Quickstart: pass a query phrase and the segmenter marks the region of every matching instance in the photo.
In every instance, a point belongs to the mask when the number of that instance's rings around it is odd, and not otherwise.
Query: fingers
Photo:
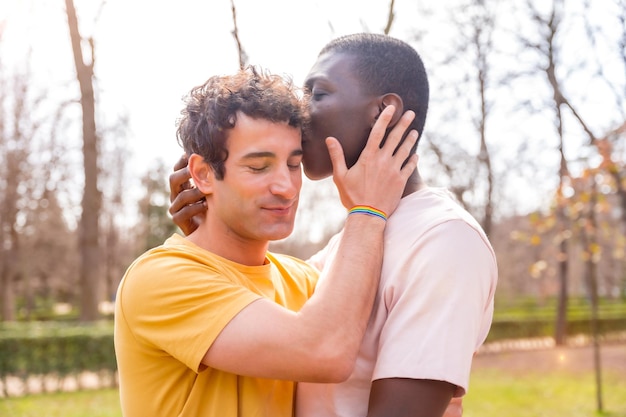
[[[206,210],[206,205],[204,199],[203,201],[190,205],[186,205],[178,211],[172,213],[170,207],[173,222],[180,228],[183,233],[187,236],[197,229],[200,221],[199,218],[205,214]]]
[[[414,154],[409,157],[409,159],[405,161],[400,170],[401,170],[401,174],[402,178],[406,181],[410,177],[412,173],[416,170],[419,158],[418,158],[417,154]]]
[[[191,176],[188,168],[186,165],[183,167],[181,167],[176,170],[169,176],[170,194],[170,202],[173,202],[178,196],[178,194],[185,190],[192,188],[190,180],[191,180]]]
[[[412,151],[414,146],[418,140],[419,134],[416,130],[412,130],[407,134],[405,134],[415,117],[415,113],[409,110],[403,114],[398,122],[387,136],[387,138],[381,148],[384,154],[388,155],[392,155],[393,164],[403,171],[403,178],[411,174],[415,169],[417,165],[417,157]]]
[[[337,139],[329,136],[326,140],[326,145],[328,149],[333,169],[333,176],[342,175],[347,171],[344,154],[341,145]]]
[[[395,155],[397,154],[398,148],[401,143],[405,144],[410,139],[412,142],[409,147],[409,152],[417,139],[417,132],[413,131],[408,134],[414,137],[408,138],[403,143],[403,138],[408,128],[409,128],[415,117],[415,113],[410,110],[405,112],[389,134],[382,148]],[[407,154],[404,156],[408,156],[408,152]]]
[[[185,206],[179,210],[173,213],[172,214],[173,219],[176,224],[180,226],[179,224],[187,221],[192,217],[206,213],[206,207],[204,201],[200,201],[200,202],[193,204]],[[182,222],[177,222],[178,219],[185,220]]]
[[[373,152],[379,149],[381,142],[385,135],[386,130],[388,126],[392,119],[395,109],[394,105],[389,105],[380,113],[375,123],[369,136],[368,141],[364,149],[364,152]]]
[[[409,111],[402,115],[392,129],[388,129],[395,111],[394,106],[387,106],[380,114],[369,135],[368,140],[355,165],[347,170],[343,150],[337,139],[330,137],[325,140],[333,166],[333,178],[343,204],[348,209],[358,204],[370,205],[390,214],[394,211],[398,204],[406,185],[407,180],[416,169],[418,156],[411,152],[418,138],[418,133],[414,130],[407,132],[415,116],[414,111]]]
[[[416,130],[412,130],[400,144],[396,150],[395,150],[393,155],[395,163],[400,163],[401,170],[408,170],[410,175],[415,169],[417,165],[418,158],[416,154],[412,151],[414,146],[418,139],[419,135]]]
[[[384,139],[388,125],[392,118],[395,110],[394,106],[390,105],[385,108],[379,116],[371,132],[366,146],[363,152],[372,154],[380,149],[384,155],[391,155],[396,156],[404,163],[417,139],[419,135],[414,131],[410,132],[404,141],[403,140],[405,133],[410,126],[415,117],[415,113],[410,110],[405,112],[390,132],[386,135],[386,139]],[[381,140],[376,138],[382,138],[385,140],[381,146]]]
[[[204,201],[204,196],[200,190],[194,187],[193,188],[182,190],[178,193],[172,192],[172,195],[176,194],[174,199],[171,200],[171,204],[169,208],[169,213],[175,218],[176,213],[184,210],[186,206],[199,205],[198,203]],[[200,208],[204,206],[200,204]]]
[[[188,158],[186,154],[183,154],[180,158],[175,164],[173,169],[176,171],[180,170],[182,168],[186,167],[188,164]]]
[[[193,186],[191,182],[191,177],[188,166],[188,159],[185,154],[174,164],[174,172],[169,176],[170,192],[170,203],[169,211],[175,224],[187,235],[196,230],[207,209],[206,201],[205,197],[200,190]]]

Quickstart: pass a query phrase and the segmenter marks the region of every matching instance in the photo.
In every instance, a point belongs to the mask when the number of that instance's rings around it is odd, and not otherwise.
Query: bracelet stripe
[[[353,214],[364,214],[373,216],[378,217],[386,221],[387,221],[388,217],[386,213],[381,210],[375,208],[370,206],[362,205],[357,205],[352,208],[348,211],[348,215]]]

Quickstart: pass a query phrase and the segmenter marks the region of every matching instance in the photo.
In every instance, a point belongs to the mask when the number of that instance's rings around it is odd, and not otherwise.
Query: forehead
[[[353,87],[359,85],[360,81],[354,69],[356,62],[356,57],[352,54],[341,52],[334,52],[330,51],[319,56],[317,60],[312,67],[305,79],[305,87],[310,87],[315,81],[324,80],[332,82],[341,85],[347,84]]]
[[[241,112],[238,112],[235,126],[229,133],[226,145],[230,152],[243,153],[247,152],[251,149],[255,149],[260,150],[265,148],[270,149],[277,153],[285,152],[290,153],[301,149],[301,132],[299,128],[293,127],[286,122],[273,122],[266,119],[258,118],[253,118]]]

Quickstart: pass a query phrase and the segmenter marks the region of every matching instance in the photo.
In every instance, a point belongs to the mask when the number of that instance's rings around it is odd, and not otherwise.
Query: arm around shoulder
[[[328,277],[319,284],[314,294],[299,312],[292,312],[264,298],[254,301],[238,313],[221,332],[207,352],[202,364],[236,374],[278,379],[315,382],[341,382],[351,374],[365,329],[377,287],[382,261],[382,240],[385,224],[382,220],[368,216],[350,216],[346,223],[334,262],[326,271]]]
[[[312,382],[339,382],[348,378],[352,371],[371,311],[380,276],[383,252],[383,236],[386,222],[383,218],[360,213],[348,215],[333,262],[323,271],[328,276],[321,280],[312,296],[298,312],[292,312],[266,299],[257,300],[239,312],[221,332],[206,353],[202,364],[236,374],[270,378]],[[356,164],[347,170],[339,141],[328,140],[333,166],[333,176],[344,204],[348,208],[364,203],[390,214],[396,208],[408,179],[416,164],[415,155],[405,164],[417,135],[413,132],[399,145],[414,115],[408,112],[392,130],[382,146],[381,142],[394,112],[390,105],[377,120],[365,148]]]

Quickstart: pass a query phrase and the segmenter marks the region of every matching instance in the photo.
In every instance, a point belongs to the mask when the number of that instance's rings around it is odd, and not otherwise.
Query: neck
[[[187,238],[196,245],[212,253],[236,263],[249,266],[259,266],[265,264],[266,253],[270,242],[243,238],[229,231],[219,227],[211,227],[210,222],[206,221],[199,226],[197,230],[190,234]]]
[[[409,195],[428,186],[424,183],[421,177],[417,168],[416,168],[409,178],[405,187],[402,197]]]

